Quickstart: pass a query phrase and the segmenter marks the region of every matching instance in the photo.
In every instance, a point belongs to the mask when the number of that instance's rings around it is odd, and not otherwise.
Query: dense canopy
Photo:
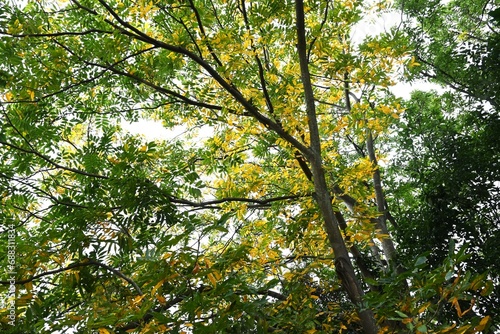
[[[0,328],[5,333],[493,333],[500,325],[499,257],[500,225],[500,151],[498,105],[499,10],[487,1],[469,0],[456,11],[459,1],[431,4],[408,0],[399,6],[382,2],[310,0],[29,0],[0,7],[0,250],[2,257]],[[353,38],[353,30],[389,12],[394,20],[403,13],[403,21],[384,32]],[[399,96],[396,83],[431,80],[445,88],[446,92],[416,92],[406,100]],[[166,130],[163,137],[153,139],[147,128],[137,135],[126,130],[138,120],[156,121]]]

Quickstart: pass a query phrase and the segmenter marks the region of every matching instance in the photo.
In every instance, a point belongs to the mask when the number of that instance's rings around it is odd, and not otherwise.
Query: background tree
[[[499,106],[499,92],[498,79],[500,71],[499,56],[499,42],[500,22],[498,5],[491,1],[474,0],[470,1],[452,1],[448,2],[438,1],[429,2],[413,1],[401,1],[401,7],[406,16],[405,23],[407,33],[414,45],[414,55],[421,64],[415,76],[427,78],[450,87],[471,97],[488,103],[498,110]]]
[[[418,253],[426,253],[430,267],[438,267],[448,254],[450,241],[468,245],[469,258],[462,263],[462,269],[477,273],[486,273],[495,283],[494,292],[487,298],[474,294],[474,312],[491,315],[492,319],[498,318],[499,303],[497,251],[500,224],[499,207],[499,167],[500,142],[498,138],[500,122],[498,111],[499,103],[498,10],[493,2],[484,1],[448,2],[431,2],[405,1],[400,3],[406,16],[403,22],[406,33],[413,45],[414,56],[421,65],[413,68],[410,79],[429,79],[447,89],[446,93],[428,92],[415,92],[404,105],[407,109],[398,134],[397,144],[394,150],[397,154],[394,165],[395,185],[388,188],[394,191],[394,215],[398,221],[397,237],[402,257],[410,256],[416,249]],[[452,309],[441,309],[439,318],[448,321],[459,316]],[[460,308],[468,309],[472,303],[463,303]]]
[[[450,252],[441,265],[428,270],[422,256],[402,266],[389,231],[395,227],[386,203],[382,171],[378,164],[389,129],[403,111],[402,103],[388,91],[402,65],[414,66],[404,39],[395,31],[355,43],[350,40],[350,29],[365,16],[384,7],[382,3],[372,7],[359,1],[258,1],[72,1],[63,3],[30,1],[23,8],[4,6],[1,11],[2,86],[1,165],[3,249],[8,245],[7,229],[16,231],[16,275],[18,327],[2,324],[5,330],[40,333],[61,330],[113,332],[277,332],[300,333],[360,331],[365,333],[439,330],[480,331],[487,329],[491,318],[482,314],[456,322],[435,320],[437,308],[469,300],[469,290],[486,295],[492,286],[483,276],[472,276],[459,271],[464,252]],[[152,142],[123,132],[121,122],[142,118],[161,120],[166,128],[183,130],[186,134],[176,139]],[[211,133],[204,141],[196,132],[201,128]],[[9,280],[1,281],[5,293],[9,288]]]
[[[449,253],[450,242],[468,245],[468,257],[461,265],[462,269],[477,273],[489,272],[489,276],[494,282],[498,282],[497,246],[499,235],[498,160],[500,149],[497,137],[499,122],[495,120],[478,118],[476,109],[456,93],[416,92],[408,102],[404,122],[400,131],[394,168],[397,169],[398,180],[393,181],[397,184],[389,188],[395,191],[389,197],[395,201],[393,214],[398,220],[397,236],[402,257],[412,261],[414,253],[427,254],[429,267],[439,267]],[[475,311],[495,317],[498,311],[497,287],[488,298],[475,296]],[[443,309],[439,319],[455,319],[458,313]],[[463,304],[461,308],[466,309],[470,306]]]

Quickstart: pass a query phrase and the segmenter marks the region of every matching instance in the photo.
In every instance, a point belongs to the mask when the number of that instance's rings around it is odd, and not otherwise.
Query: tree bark
[[[372,311],[368,309],[361,309],[364,292],[355,274],[353,266],[343,238],[339,228],[339,223],[335,217],[330,194],[328,190],[321,162],[316,160],[315,163],[311,163],[314,181],[316,200],[323,216],[325,229],[329,239],[330,244],[334,252],[335,260],[335,267],[337,274],[341,281],[342,286],[347,292],[350,299],[358,308],[358,314],[365,333],[375,334],[379,332]]]
[[[369,158],[373,165],[374,169],[372,177],[373,181],[377,205],[377,209],[380,215],[377,220],[377,228],[379,228],[384,235],[390,236],[386,223],[387,219],[385,197],[383,191],[380,171],[376,157],[374,148],[373,137],[371,131],[367,129],[367,134],[366,145]],[[388,263],[399,273],[401,272],[401,268],[398,263],[396,250],[393,242],[390,237],[384,237],[381,241],[384,254]]]

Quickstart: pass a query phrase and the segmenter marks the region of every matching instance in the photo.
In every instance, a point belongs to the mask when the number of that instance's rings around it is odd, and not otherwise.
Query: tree
[[[478,273],[487,273],[494,282],[498,282],[498,253],[494,245],[498,243],[499,219],[498,205],[499,201],[497,180],[499,175],[498,156],[500,148],[496,134],[499,129],[499,121],[492,118],[481,118],[474,107],[458,93],[415,92],[406,105],[405,120],[398,135],[399,141],[393,169],[397,168],[398,178],[391,187],[390,201],[394,199],[394,215],[398,221],[398,228],[395,234],[399,244],[401,256],[411,261],[415,252],[421,254],[428,253],[427,259],[430,267],[439,267],[448,255],[450,243],[468,244],[468,258],[461,263],[462,270]],[[473,294],[475,301],[475,310],[490,315],[493,319],[497,319],[498,287],[488,298],[481,298],[480,293]],[[456,319],[458,313],[443,309],[439,319]]]
[[[499,302],[497,253],[495,245],[499,240],[499,191],[498,184],[500,143],[496,135],[499,131],[498,96],[499,79],[498,54],[498,10],[494,4],[486,1],[446,2],[432,2],[405,1],[400,3],[407,17],[403,20],[405,33],[413,45],[413,55],[422,65],[413,69],[411,78],[427,78],[447,89],[446,93],[428,92],[416,92],[403,105],[407,108],[403,122],[399,127],[394,168],[396,177],[389,189],[395,192],[389,196],[398,203],[393,209],[400,226],[396,232],[402,258],[418,249],[418,253],[429,253],[428,260],[431,267],[439,266],[448,255],[450,241],[469,245],[469,258],[462,263],[462,269],[477,273],[486,272],[495,283],[496,288],[489,298],[473,297],[475,301],[474,310],[498,319]],[[456,321],[457,313],[442,309],[439,318]],[[461,308],[469,308],[466,302]]]
[[[2,195],[3,249],[9,246],[8,230],[17,233],[15,282],[2,281],[6,294],[10,286],[16,286],[18,325],[13,331],[50,332],[66,330],[113,332],[304,332],[361,331],[369,333],[435,328],[480,331],[488,327],[489,317],[475,317],[453,324],[434,321],[433,298],[440,298],[438,305],[456,305],[471,290],[487,293],[491,285],[483,276],[458,278],[449,282],[463,256],[452,253],[443,265],[427,273],[422,258],[403,267],[390,234],[391,215],[385,200],[380,159],[389,127],[404,109],[389,90],[401,65],[415,66],[404,38],[396,31],[369,38],[357,45],[349,39],[350,29],[367,14],[384,8],[383,2],[372,8],[359,1],[258,1],[72,1],[65,3],[31,1],[22,8],[7,5],[0,11],[2,59],[2,134],[0,138]],[[188,135],[176,140],[152,142],[123,132],[119,124],[143,117],[160,120],[169,129],[180,125]],[[195,132],[201,127],[209,128],[211,137],[201,142]]]
[[[415,50],[414,55],[422,66],[415,73],[417,77],[425,77],[452,88],[473,98],[487,102],[498,110],[499,106],[499,90],[498,77],[500,73],[499,54],[499,28],[500,21],[498,5],[493,2],[481,0],[459,1],[439,1],[427,2],[407,0],[401,2],[402,11],[407,17],[404,21],[405,29]]]

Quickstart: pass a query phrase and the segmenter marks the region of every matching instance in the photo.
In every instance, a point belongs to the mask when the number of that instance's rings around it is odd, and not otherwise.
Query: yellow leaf
[[[25,295],[19,298],[19,299],[24,300],[31,300],[33,296],[33,294],[31,293],[29,293]]]
[[[80,280],[79,271],[73,271],[73,273],[77,282],[81,281]]]
[[[456,326],[456,324],[454,324],[450,326],[442,330],[441,329],[441,333],[447,333],[454,329]]]
[[[164,280],[165,279],[161,280],[155,285],[151,291],[151,296],[154,296],[157,290],[163,285],[164,281]]]
[[[380,108],[380,109],[384,114],[388,114],[392,112],[390,111],[392,111],[390,107],[385,105],[381,105]]]
[[[489,316],[485,316],[487,317],[482,318],[478,326],[474,327],[475,331],[480,331],[484,330],[487,325],[491,319],[491,317]]]
[[[13,96],[12,92],[8,92],[5,94],[5,98],[8,102],[12,101],[13,97]]]
[[[200,265],[199,267],[198,261],[195,265],[195,266],[192,271],[193,274],[197,274],[200,270]]]
[[[164,253],[161,258],[161,259],[165,260],[171,257],[172,255],[172,253]]]
[[[364,235],[360,234],[362,233],[358,233],[353,235],[353,239],[359,242],[363,241],[369,238],[367,237],[369,236]]]
[[[32,282],[29,282],[25,284],[24,285],[28,292],[32,291],[33,287],[33,286]]]
[[[214,287],[216,287],[217,283],[217,281],[213,274],[211,273],[207,275],[207,276],[211,282]]]
[[[146,295],[143,295],[135,297],[132,301],[132,304],[135,305],[139,304],[145,296]]]
[[[99,328],[98,331],[99,329],[99,334],[112,334],[105,328]]]
[[[409,63],[409,68],[411,68],[415,67],[420,66],[420,63],[416,62],[416,60],[414,56],[413,56]]]
[[[245,204],[243,204],[237,209],[236,214],[238,219],[243,219],[247,209],[247,205]]]
[[[147,13],[150,12],[153,6],[153,4],[152,2],[148,2],[144,7],[140,8],[140,13],[142,18],[146,17]]]
[[[457,297],[453,297],[452,301],[451,302],[452,304],[455,308],[457,312],[457,315],[460,317],[462,317],[462,312],[459,304],[458,299]]]
[[[430,302],[429,302],[425,304],[421,307],[420,308],[418,311],[419,314],[423,313],[431,304]]]
[[[493,286],[492,281],[486,281],[485,284],[485,286],[480,293],[482,297],[483,296],[486,296],[490,294],[493,289]]]
[[[51,259],[56,262],[56,263],[61,265],[62,263],[61,257],[57,257],[54,255],[50,256]]]
[[[467,333],[468,331],[471,327],[471,325],[466,325],[457,329],[456,330],[454,333],[458,334]]]
[[[117,164],[121,162],[117,159],[112,157],[108,157],[108,161],[111,162],[111,163],[116,165]]]

